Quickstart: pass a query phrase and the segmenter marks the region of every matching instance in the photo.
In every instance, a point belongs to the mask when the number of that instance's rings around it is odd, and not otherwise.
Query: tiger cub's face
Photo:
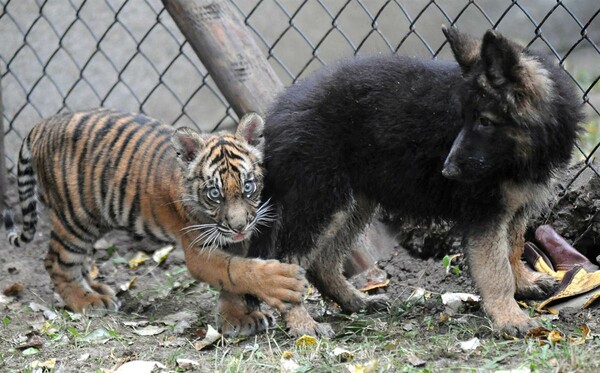
[[[219,246],[242,241],[248,238],[257,230],[257,226],[267,224],[273,219],[269,207],[266,203],[261,205],[261,193],[263,186],[262,157],[263,139],[262,135],[264,123],[258,114],[248,114],[241,120],[235,135],[223,133],[211,134],[200,134],[188,128],[180,128],[173,135],[172,139],[183,173],[183,186],[186,194],[180,197],[192,224],[186,228],[186,233],[195,234],[194,243],[204,247]]]

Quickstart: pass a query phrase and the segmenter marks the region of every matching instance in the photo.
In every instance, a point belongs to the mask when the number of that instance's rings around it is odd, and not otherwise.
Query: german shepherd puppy
[[[483,298],[483,307],[498,329],[513,335],[521,335],[535,324],[519,307],[514,297],[540,298],[553,291],[555,283],[551,277],[529,270],[521,261],[528,216],[547,201],[553,175],[569,163],[583,116],[581,102],[561,67],[507,39],[495,31],[487,31],[481,40],[444,26],[444,32],[457,62],[425,60],[398,56],[376,56],[352,59],[323,70],[286,90],[274,103],[266,119],[265,138],[265,164],[267,172],[264,195],[273,202],[279,215],[277,223],[253,241],[251,251],[255,255],[299,264],[307,270],[307,277],[323,294],[338,303],[345,312],[383,307],[387,304],[383,296],[367,296],[350,285],[342,274],[342,264],[354,240],[369,222],[377,205],[397,216],[420,220],[442,219],[455,222],[464,234],[472,276]],[[283,316],[293,334],[332,335],[331,327],[315,322],[299,303]]]

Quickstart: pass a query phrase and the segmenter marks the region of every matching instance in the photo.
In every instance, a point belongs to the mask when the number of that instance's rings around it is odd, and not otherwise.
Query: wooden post
[[[276,94],[283,89],[283,85],[265,58],[252,37],[239,14],[232,6],[228,0],[162,0],[166,8],[212,77],[222,93],[240,117],[251,110],[263,114]]]
[[[2,207],[1,205],[3,211],[7,206],[7,173],[5,157],[6,157],[6,151],[4,137],[4,115],[2,97],[2,92],[1,79],[0,81],[0,196]]]

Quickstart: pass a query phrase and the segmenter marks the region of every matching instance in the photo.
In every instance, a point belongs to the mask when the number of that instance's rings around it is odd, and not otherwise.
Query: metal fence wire
[[[0,0],[0,45],[7,166],[12,173],[21,140],[31,127],[42,118],[67,110],[73,111],[102,106],[127,111],[141,111],[177,126],[188,125],[210,132],[234,124],[236,115],[216,87],[213,81],[159,0]],[[430,58],[451,58],[450,50],[440,30],[440,24],[454,25],[477,36],[491,27],[528,46],[549,53],[562,65],[579,88],[588,113],[586,132],[580,141],[578,156],[586,161],[584,168],[593,166],[592,159],[600,143],[600,15],[600,5],[597,0],[543,1],[407,0],[231,0],[284,84],[292,84],[321,66],[352,55],[372,53],[399,53]]]

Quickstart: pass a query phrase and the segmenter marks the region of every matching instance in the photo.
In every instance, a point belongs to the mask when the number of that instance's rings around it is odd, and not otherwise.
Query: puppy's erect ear
[[[507,81],[514,82],[519,82],[519,65],[522,48],[507,39],[497,32],[489,30],[484,34],[481,50],[481,57],[486,74],[492,85],[499,86]]]
[[[495,31],[490,30],[484,35],[481,50],[481,57],[486,75],[493,86],[499,87],[507,82],[512,83],[512,89],[520,91],[520,100],[535,99],[540,99],[549,96],[553,94],[553,83],[549,76],[549,72],[538,59],[537,57],[530,55],[523,50],[523,47],[511,41]]]
[[[460,32],[456,27],[447,27],[442,24],[442,31],[446,37],[456,60],[464,73],[469,72],[472,67],[479,59],[480,48],[481,44],[480,40],[468,34]]]
[[[172,143],[177,153],[178,160],[185,166],[186,166],[195,159],[204,143],[204,141],[199,133],[190,128],[183,127],[176,130],[173,134],[171,138]]]
[[[262,152],[264,149],[264,139],[263,135],[264,127],[264,121],[262,117],[258,114],[253,112],[254,113],[249,113],[243,116],[240,122],[236,131],[236,136],[244,140],[249,144],[253,146]]]

